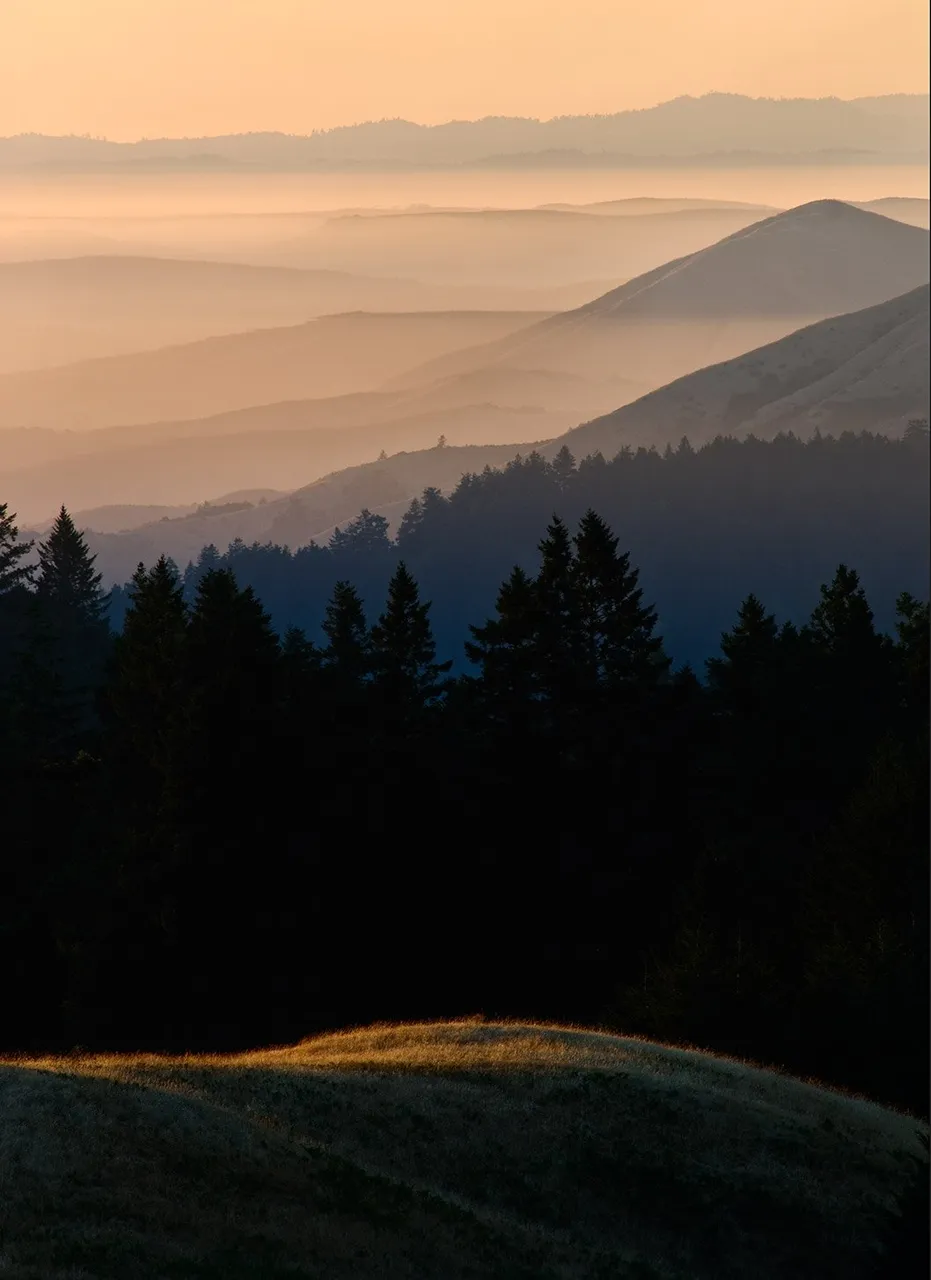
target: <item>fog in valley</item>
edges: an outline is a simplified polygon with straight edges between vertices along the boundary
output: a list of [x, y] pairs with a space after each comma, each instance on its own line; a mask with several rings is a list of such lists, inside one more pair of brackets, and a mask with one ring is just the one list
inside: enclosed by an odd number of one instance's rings
[[298, 0], [31, 0], [0, 6], [0, 956], [5, 998], [0, 1043], [0, 1273], [6, 1277], [400, 1280], [647, 1280], [908, 1280], [929, 1275], [928, 831], [931, 329], [927, 4], [917, 0], [718, 0], [640, 5], [591, 0], [307, 4]]
[[[423, 465], [396, 461], [381, 479], [398, 505], [424, 483], [456, 484], [455, 467], [437, 457], [435, 444], [503, 447], [541, 444], [689, 373], [775, 341], [808, 324], [902, 295], [928, 279], [926, 169], [920, 165], [814, 165], [652, 168], [648, 170], [555, 169], [329, 173], [103, 173], [12, 170], [0, 175], [0, 472], [5, 497], [26, 525], [40, 529], [64, 501], [91, 531], [109, 534], [159, 521], [159, 548], [187, 555], [207, 533], [208, 517], [192, 521], [196, 507], [240, 490], [266, 489], [281, 502], [288, 493], [342, 469], [430, 449]], [[248, 519], [242, 499], [233, 535], [265, 537], [275, 526], [274, 501]], [[359, 504], [388, 508], [373, 479]], [[304, 541], [322, 533], [311, 518], [290, 532]], [[103, 564], [118, 579], [131, 561], [106, 555]], [[785, 211], [827, 199], [808, 219]], [[184, 537], [165, 527], [164, 518], [184, 520]], [[665, 444], [659, 424], [648, 443]]]

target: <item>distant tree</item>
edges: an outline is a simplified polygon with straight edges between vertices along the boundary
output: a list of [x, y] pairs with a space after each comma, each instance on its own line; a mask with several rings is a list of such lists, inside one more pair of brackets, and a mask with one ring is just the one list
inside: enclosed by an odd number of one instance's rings
[[192, 600], [198, 585], [205, 574], [222, 566], [222, 557], [215, 544], [210, 543], [204, 546], [198, 556], [196, 562], [189, 562], [185, 568], [182, 580], [186, 599]]
[[436, 648], [428, 616], [430, 604], [420, 601], [418, 587], [402, 560], [390, 580], [386, 608], [370, 631], [370, 650], [374, 683], [385, 697], [417, 710], [433, 702], [442, 692], [441, 676], [451, 669], [451, 661], [440, 663], [435, 662]]
[[441, 434], [438, 438], [436, 447], [439, 449], [445, 448], [447, 443], [445, 435]]
[[564, 445], [556, 454], [551, 464], [552, 472], [560, 492], [565, 491], [574, 476], [576, 471], [575, 460], [568, 447]]
[[358, 517], [348, 523], [344, 528], [336, 527], [328, 543], [329, 551], [338, 554], [347, 552], [358, 553], [370, 553], [389, 550], [390, 545], [388, 534], [389, 523], [385, 517], [373, 513], [364, 507]]
[[29, 584], [35, 572], [35, 567], [21, 562], [33, 547], [33, 542], [19, 542], [19, 532], [15, 522], [16, 518], [15, 513], [8, 513], [8, 505], [0, 502], [0, 596], [18, 587], [24, 587]]

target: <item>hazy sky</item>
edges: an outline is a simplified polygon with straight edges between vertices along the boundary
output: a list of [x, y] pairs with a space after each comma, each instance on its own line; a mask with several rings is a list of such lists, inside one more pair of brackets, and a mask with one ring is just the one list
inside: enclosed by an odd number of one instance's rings
[[926, 91], [928, 75], [928, 0], [0, 0], [0, 136], [21, 132], [88, 133], [123, 139], [276, 129], [297, 132], [393, 115], [425, 122], [499, 114], [547, 116], [648, 106], [679, 94], [724, 90], [763, 96], [823, 96]]

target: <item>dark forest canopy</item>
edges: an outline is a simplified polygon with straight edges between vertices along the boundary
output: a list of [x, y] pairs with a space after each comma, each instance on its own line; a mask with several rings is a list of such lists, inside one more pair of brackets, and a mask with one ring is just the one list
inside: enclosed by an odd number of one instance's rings
[[[674, 660], [700, 668], [731, 619], [735, 600], [757, 590], [781, 620], [801, 618], [818, 586], [842, 559], [856, 564], [883, 627], [892, 627], [895, 595], [904, 588], [923, 596], [929, 576], [927, 434], [914, 429], [903, 441], [866, 433], [800, 440], [788, 434], [769, 441], [720, 438], [696, 451], [684, 440], [678, 449], [623, 451], [609, 462], [598, 454], [576, 463], [565, 451], [549, 463], [534, 454], [501, 470], [465, 476], [448, 498], [431, 489], [412, 503], [392, 541], [384, 518], [367, 512], [334, 534], [326, 547], [313, 544], [293, 551], [281, 546], [233, 544], [224, 552], [209, 546], [183, 576], [188, 599], [206, 567], [229, 567], [257, 592], [280, 630], [296, 624], [317, 640], [326, 602], [339, 578], [350, 577], [370, 614], [379, 607], [397, 559], [403, 558], [433, 604], [432, 618], [439, 651], [462, 670], [469, 624], [490, 612], [499, 583], [516, 563], [534, 571], [540, 530], [556, 513], [572, 525], [591, 507], [607, 520], [641, 571], [644, 588], [659, 610], [659, 629]], [[114, 592], [111, 618], [118, 627], [127, 596], [121, 588]]]
[[[0, 904], [0, 963], [8, 989], [2, 1048], [229, 1048], [291, 1040], [323, 1027], [476, 1013], [603, 1025], [768, 1061], [926, 1113], [928, 984], [928, 604], [892, 586], [891, 554], [911, 554], [918, 508], [907, 483], [926, 466], [926, 440], [750, 443], [573, 465], [566, 456], [464, 481], [452, 501], [428, 493], [409, 513], [395, 547], [374, 517], [359, 519], [326, 550], [253, 552], [281, 570], [278, 589], [290, 591], [295, 566], [325, 564], [332, 583], [316, 636], [275, 628], [264, 598], [213, 553], [184, 584], [165, 559], [133, 576], [119, 637], [101, 619], [107, 602], [85, 542], [63, 509], [43, 545], [34, 584], [25, 583], [14, 517], [0, 509], [0, 768], [5, 894]], [[703, 675], [673, 665], [660, 634], [665, 599], [640, 575], [637, 557], [588, 499], [598, 488], [608, 503], [673, 526], [686, 555], [739, 546], [739, 561], [703, 561], [697, 583], [680, 569], [682, 591], [725, 591], [746, 573]], [[780, 620], [753, 579], [753, 554], [770, 581], [788, 553], [767, 527], [779, 504], [788, 500], [804, 532], [870, 549], [858, 530], [870, 524], [895, 602], [889, 626], [878, 626], [852, 556], [843, 556], [809, 592], [796, 564], [794, 624]], [[510, 563], [467, 628], [471, 675], [454, 677], [432, 631], [433, 612], [414, 562], [463, 582], [470, 564], [491, 572], [492, 552]], [[524, 560], [511, 534], [525, 522], [537, 554]], [[900, 524], [883, 508], [898, 485]], [[368, 617], [357, 586], [367, 576]]]

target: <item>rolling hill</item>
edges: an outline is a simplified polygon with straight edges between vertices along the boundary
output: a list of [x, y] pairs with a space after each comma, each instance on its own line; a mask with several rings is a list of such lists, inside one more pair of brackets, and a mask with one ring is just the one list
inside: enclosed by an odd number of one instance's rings
[[38, 371], [7, 374], [0, 377], [0, 426], [84, 429], [200, 416], [288, 399], [331, 396], [372, 389], [414, 364], [475, 342], [503, 336], [539, 318], [532, 313], [493, 312], [352, 313], [323, 317], [301, 325], [259, 330], [123, 356], [116, 356]]
[[525, 288], [562, 285], [582, 279], [628, 279], [671, 259], [695, 251], [758, 220], [769, 211], [759, 206], [725, 207], [712, 204], [694, 208], [665, 209], [634, 214], [594, 216], [586, 210], [525, 209], [430, 210], [389, 214], [376, 217], [354, 214], [330, 218], [300, 245], [285, 249], [289, 257], [299, 251], [309, 266], [321, 263], [351, 271], [378, 274], [388, 261], [396, 273], [462, 286], [466, 284], [503, 285]]
[[[598, 451], [610, 457], [625, 445], [663, 448], [687, 436], [696, 447], [720, 434], [770, 437], [789, 429], [802, 436], [862, 429], [900, 435], [911, 417], [927, 417], [929, 400], [928, 344], [929, 285], [886, 303], [823, 321], [732, 360], [700, 370], [547, 441], [543, 436], [518, 442], [413, 450], [333, 472], [253, 511], [193, 517], [137, 527], [133, 534], [91, 539], [107, 574], [119, 581], [140, 558], [150, 562], [163, 550], [182, 560], [194, 555], [207, 541], [222, 546], [237, 537], [302, 545], [314, 538], [321, 542], [332, 528], [368, 506], [397, 523], [411, 499], [428, 486], [451, 490], [464, 472], [502, 466], [517, 454], [535, 449], [550, 458], [565, 444], [577, 459]], [[80, 473], [73, 460], [33, 470], [45, 506]], [[0, 480], [14, 507], [17, 496], [35, 499], [26, 472], [10, 472]], [[388, 438], [387, 427], [360, 429], [356, 438], [374, 443]], [[478, 410], [475, 429], [509, 422], [485, 410]], [[147, 471], [137, 465], [143, 450], [126, 451], [127, 465], [134, 477]], [[87, 461], [90, 482], [98, 485], [96, 462]], [[226, 438], [231, 459], [236, 457], [236, 437]], [[209, 441], [179, 442], [201, 450]], [[525, 418], [528, 430], [545, 419]], [[341, 433], [333, 432], [336, 447], [341, 447]], [[347, 445], [356, 432], [344, 431]]]
[[[267, 428], [222, 435], [194, 434], [130, 446], [74, 454], [28, 467], [0, 471], [0, 490], [22, 521], [34, 521], [52, 514], [63, 502], [71, 509], [114, 504], [191, 504], [220, 489], [251, 485], [287, 489], [299, 481], [302, 486], [330, 473], [372, 462], [383, 451], [411, 458], [430, 451], [442, 434], [450, 445], [493, 447], [504, 442], [513, 453], [515, 441], [538, 441], [556, 435], [578, 422], [577, 413], [501, 407], [485, 404], [422, 413], [410, 412], [396, 419], [350, 427], [295, 430]], [[93, 432], [78, 437], [92, 450]]]
[[[126, 581], [140, 560], [152, 564], [162, 552], [183, 565], [189, 559], [195, 559], [205, 544], [212, 543], [223, 548], [238, 537], [250, 543], [271, 541], [297, 548], [314, 539], [325, 543], [335, 526], [347, 523], [366, 507], [386, 516], [395, 528], [413, 497], [429, 485], [450, 491], [465, 472], [504, 466], [519, 452], [528, 453], [534, 446], [533, 441], [523, 445], [464, 445], [411, 451], [336, 471], [273, 500], [236, 510], [198, 509], [185, 516], [125, 527], [129, 532], [90, 532], [87, 539], [107, 583]], [[24, 536], [34, 536], [29, 522], [19, 516]], [[226, 443], [233, 455], [240, 437], [230, 437]]]
[[929, 285], [925, 285], [891, 301], [813, 324], [776, 342], [679, 379], [615, 411], [570, 431], [562, 441], [580, 455], [599, 450], [611, 457], [621, 446], [662, 445], [686, 436], [696, 446], [719, 434], [770, 436], [790, 430], [801, 436], [865, 429], [899, 434], [910, 418], [929, 417]]
[[292, 1047], [224, 1057], [80, 1057], [10, 1061], [0, 1064], [1, 1174], [4, 1190], [2, 1259], [10, 1280], [116, 1275], [148, 1280], [170, 1275], [262, 1280], [406, 1277], [410, 1280], [576, 1280], [626, 1276], [652, 1280], [813, 1280], [870, 1278], [899, 1230], [896, 1206], [922, 1173], [925, 1125], [875, 1105], [743, 1063], [624, 1037], [555, 1027], [468, 1022], [382, 1027], [314, 1038]]
[[375, 392], [257, 406], [202, 418], [78, 431], [25, 428], [0, 431], [0, 491], [24, 521], [34, 522], [48, 516], [64, 502], [71, 510], [131, 503], [165, 506], [196, 503], [221, 488], [260, 484], [285, 489], [307, 484], [331, 472], [372, 461], [382, 454], [430, 449], [442, 434], [450, 445], [492, 445], [548, 439], [586, 419], [637, 398], [646, 388], [620, 381], [597, 387], [575, 377], [538, 370], [501, 369], [456, 376], [406, 391]]
[[572, 311], [565, 312], [481, 347], [449, 354], [401, 376], [400, 384], [487, 367], [508, 366], [545, 368], [600, 380], [612, 375], [636, 376], [654, 386], [782, 336], [814, 320], [879, 303], [925, 283], [929, 277], [929, 237], [926, 231], [835, 201], [817, 201], [762, 220], [710, 246], [653, 270]]
[[604, 291], [593, 283], [546, 291], [488, 287], [430, 285], [411, 280], [359, 276], [348, 272], [253, 266], [222, 262], [132, 256], [125, 254], [0, 263], [0, 373], [53, 366], [116, 354], [123, 354], [256, 329], [294, 325], [322, 315], [350, 311], [557, 310], [576, 305]]

